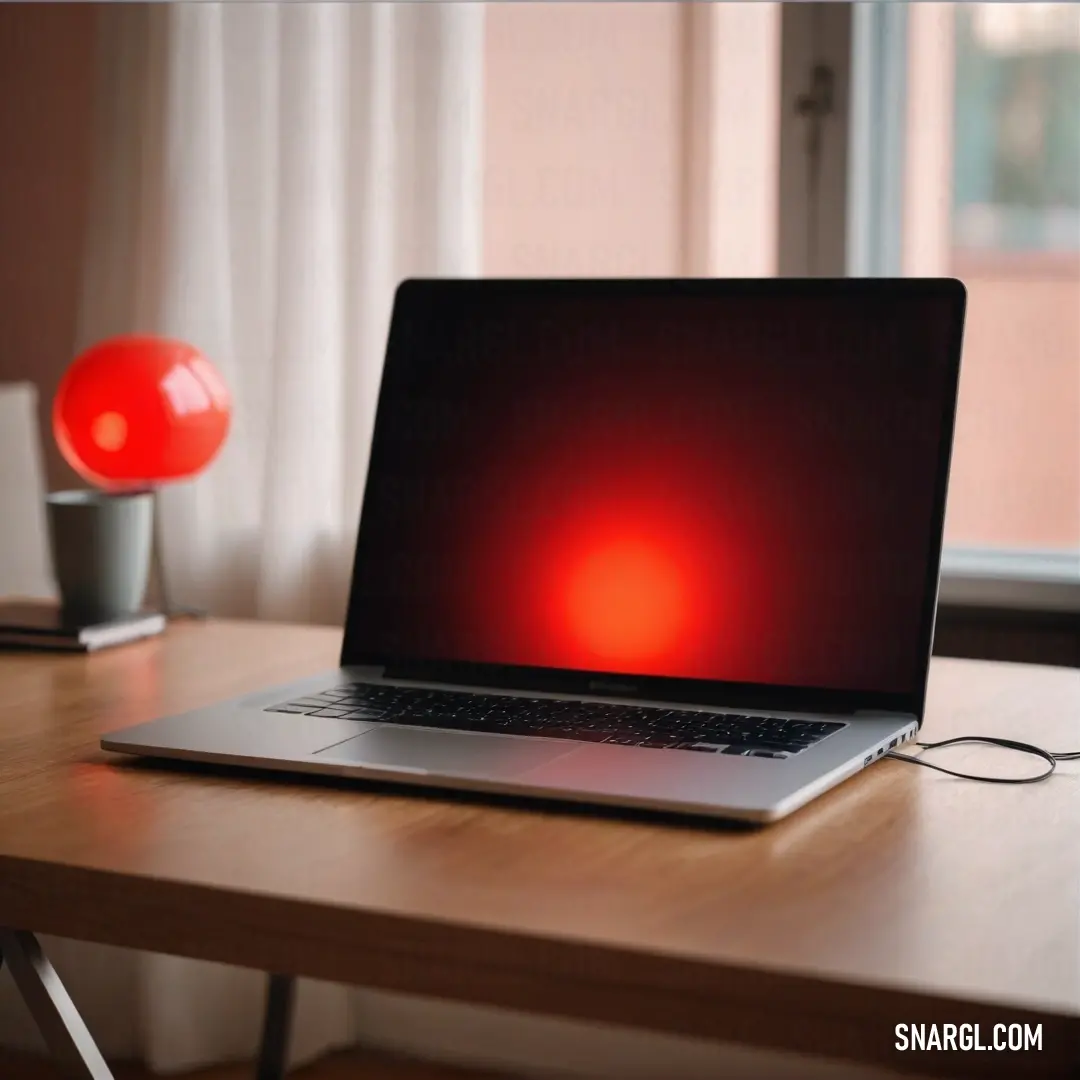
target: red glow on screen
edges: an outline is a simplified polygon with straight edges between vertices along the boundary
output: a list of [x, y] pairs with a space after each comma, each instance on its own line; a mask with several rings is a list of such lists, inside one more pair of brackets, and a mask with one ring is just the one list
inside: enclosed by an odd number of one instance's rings
[[[502, 585], [491, 593], [499, 602], [479, 612], [478, 622], [501, 626], [500, 638], [483, 643], [486, 650], [508, 640], [521, 641], [548, 666], [610, 672], [662, 672], [677, 664], [695, 664], [709, 638], [703, 621], [730, 602], [728, 583], [717, 578], [716, 565], [725, 562], [721, 529], [701, 519], [696, 508], [677, 492], [663, 489], [643, 471], [631, 469], [634, 485], [619, 484], [612, 473], [603, 477], [585, 469], [562, 494], [508, 519], [517, 525], [474, 545], [491, 577]], [[516, 618], [500, 620], [497, 611], [507, 601]], [[521, 558], [500, 559], [500, 553], [520, 553]], [[533, 466], [541, 471], [545, 464], [538, 457]]]
[[685, 573], [673, 553], [658, 545], [630, 537], [615, 540], [585, 553], [570, 577], [565, 597], [570, 632], [590, 654], [610, 663], [635, 664], [657, 660], [679, 642], [687, 620]]

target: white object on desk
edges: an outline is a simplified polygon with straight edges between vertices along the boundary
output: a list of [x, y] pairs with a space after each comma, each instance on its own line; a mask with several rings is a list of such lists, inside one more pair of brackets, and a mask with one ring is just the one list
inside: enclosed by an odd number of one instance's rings
[[55, 594], [50, 558], [44, 503], [45, 483], [41, 439], [37, 415], [38, 399], [36, 388], [30, 383], [0, 384], [0, 596], [20, 596], [30, 598], [52, 598]]

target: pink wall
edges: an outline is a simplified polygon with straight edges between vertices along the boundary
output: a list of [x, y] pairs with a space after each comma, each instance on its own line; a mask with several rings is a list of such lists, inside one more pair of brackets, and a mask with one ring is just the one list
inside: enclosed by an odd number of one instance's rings
[[951, 268], [968, 284], [969, 301], [946, 538], [954, 544], [1076, 549], [1080, 543], [1080, 269], [1059, 274], [1023, 275], [960, 263]]
[[678, 5], [649, 3], [498, 3], [486, 6], [484, 270], [489, 275], [666, 275], [680, 272], [680, 219], [682, 192], [682, 116], [681, 15]]
[[[74, 4], [1, 3], [0, 8], [0, 244], [0, 381], [30, 380], [38, 384], [44, 423], [55, 385], [71, 357], [78, 300], [80, 262], [90, 174], [96, 6]], [[44, 439], [51, 485], [71, 483], [72, 477], [48, 438]]]

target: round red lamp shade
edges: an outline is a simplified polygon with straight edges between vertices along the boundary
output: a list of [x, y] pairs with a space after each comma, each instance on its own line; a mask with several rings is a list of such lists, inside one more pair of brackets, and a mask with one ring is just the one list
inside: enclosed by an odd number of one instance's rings
[[64, 458], [85, 480], [105, 489], [135, 488], [192, 477], [206, 467], [222, 446], [230, 425], [231, 405], [227, 388], [212, 364], [195, 348], [179, 341], [143, 336], [123, 336], [102, 341], [76, 357], [64, 375], [53, 405], [53, 431]]

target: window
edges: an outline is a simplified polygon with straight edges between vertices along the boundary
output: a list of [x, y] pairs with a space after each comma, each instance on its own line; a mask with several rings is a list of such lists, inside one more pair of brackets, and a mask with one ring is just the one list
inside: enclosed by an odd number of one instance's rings
[[955, 12], [955, 56], [953, 206], [952, 242], [957, 252], [1080, 252], [1080, 10], [1061, 4], [983, 4], [957, 8]]

